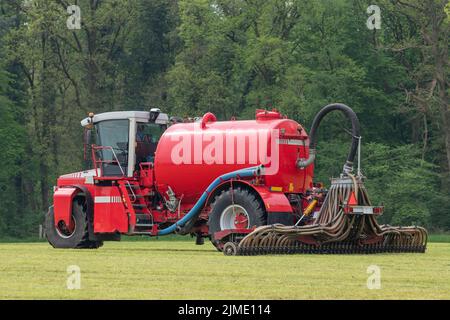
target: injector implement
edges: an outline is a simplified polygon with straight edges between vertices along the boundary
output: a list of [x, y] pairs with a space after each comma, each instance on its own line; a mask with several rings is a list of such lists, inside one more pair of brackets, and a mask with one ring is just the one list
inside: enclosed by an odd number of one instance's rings
[[[331, 104], [318, 111], [308, 135], [303, 126], [276, 111], [256, 110], [255, 120], [218, 121], [213, 113], [207, 113], [202, 118], [188, 119], [172, 118], [155, 107], [148, 112], [140, 111], [109, 112], [96, 115], [92, 113], [80, 123], [84, 126], [86, 170], [60, 176], [54, 189], [53, 205], [46, 216], [45, 227], [48, 241], [54, 248], [98, 248], [107, 240], [120, 240], [121, 235], [136, 235], [159, 236], [175, 233], [194, 236], [197, 244], [202, 244], [207, 237], [217, 249], [228, 255], [244, 255], [294, 253], [366, 253], [389, 252], [425, 252], [428, 232], [420, 227], [396, 227], [378, 224], [376, 219], [385, 208], [371, 205], [359, 168], [353, 173], [354, 161], [361, 146], [359, 121], [352, 109], [342, 104]], [[329, 190], [313, 180], [317, 141], [317, 131], [322, 119], [331, 112], [342, 112], [351, 123], [351, 146], [340, 177], [332, 179]]]

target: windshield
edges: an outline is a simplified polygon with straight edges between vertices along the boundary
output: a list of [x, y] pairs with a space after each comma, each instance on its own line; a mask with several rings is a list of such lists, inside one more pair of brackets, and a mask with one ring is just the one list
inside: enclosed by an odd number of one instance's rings
[[[103, 148], [97, 151], [97, 157], [102, 160], [102, 171], [104, 176], [120, 176], [127, 174], [128, 156], [129, 123], [129, 120], [109, 120], [107, 121], [103, 121], [96, 124], [97, 140], [97, 144]], [[117, 160], [121, 165], [117, 164]]]

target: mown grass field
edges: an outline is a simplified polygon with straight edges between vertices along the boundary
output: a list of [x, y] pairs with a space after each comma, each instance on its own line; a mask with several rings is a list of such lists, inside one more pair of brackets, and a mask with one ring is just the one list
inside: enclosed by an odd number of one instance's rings
[[[299, 255], [279, 256], [227, 257], [216, 251], [209, 242], [202, 246], [197, 246], [191, 241], [152, 240], [144, 241], [108, 242], [99, 250], [57, 250], [42, 242], [32, 243], [0, 243], [0, 299], [450, 299], [450, 243], [430, 243], [426, 254], [338, 255]], [[369, 290], [366, 285], [368, 276], [367, 269], [371, 264], [381, 267], [381, 289]], [[81, 270], [81, 288], [77, 290], [67, 290], [68, 265], [78, 265]]]

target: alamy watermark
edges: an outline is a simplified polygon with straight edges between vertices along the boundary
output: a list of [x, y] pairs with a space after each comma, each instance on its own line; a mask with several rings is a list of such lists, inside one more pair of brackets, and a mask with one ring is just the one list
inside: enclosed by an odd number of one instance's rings
[[278, 129], [256, 130], [247, 129], [221, 130], [211, 130], [205, 131], [195, 125], [193, 134], [189, 134], [191, 133], [171, 135], [171, 141], [176, 142], [171, 151], [171, 162], [177, 165], [182, 164], [203, 164], [210, 165], [215, 164], [242, 165], [255, 166], [260, 164], [265, 166], [264, 175], [272, 175], [277, 173], [279, 168], [279, 145], [290, 143], [285, 139], [279, 139], [280, 135]]
[[81, 289], [81, 270], [79, 266], [75, 265], [71, 265], [67, 267], [67, 272], [68, 276], [66, 282], [67, 289], [72, 290], [77, 290]]
[[381, 10], [379, 6], [375, 5], [370, 5], [367, 9], [367, 14], [371, 14], [370, 15], [367, 20], [366, 24], [368, 29], [371, 30], [378, 29], [376, 30], [381, 29]]
[[379, 266], [375, 265], [371, 265], [367, 267], [367, 271], [366, 271], [369, 276], [367, 279], [367, 283], [366, 284], [368, 289], [371, 290], [377, 289], [381, 289], [381, 269]]
[[[81, 8], [77, 5], [69, 5], [67, 8], [67, 12], [70, 16], [67, 18], [66, 23], [68, 29], [73, 30], [77, 30], [81, 29]], [[370, 5], [367, 9], [367, 14], [371, 15], [367, 19], [366, 25], [369, 30], [381, 29], [381, 8], [377, 5]], [[286, 7], [292, 7], [292, 1], [286, 1]]]
[[71, 15], [67, 18], [66, 24], [68, 29], [71, 30], [77, 30], [81, 29], [81, 10], [79, 6], [77, 5], [71, 5], [67, 7], [67, 13]]

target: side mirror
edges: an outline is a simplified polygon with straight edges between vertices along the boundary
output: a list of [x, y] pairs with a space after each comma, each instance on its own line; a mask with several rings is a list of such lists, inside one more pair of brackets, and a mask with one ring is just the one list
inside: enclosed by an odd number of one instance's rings
[[91, 138], [92, 130], [85, 127], [84, 132], [83, 142], [84, 148], [84, 160], [88, 160], [88, 154], [87, 156], [88, 146], [90, 147], [91, 143]]
[[158, 108], [152, 108], [150, 111], [150, 122], [155, 122], [161, 112], [162, 111]]

